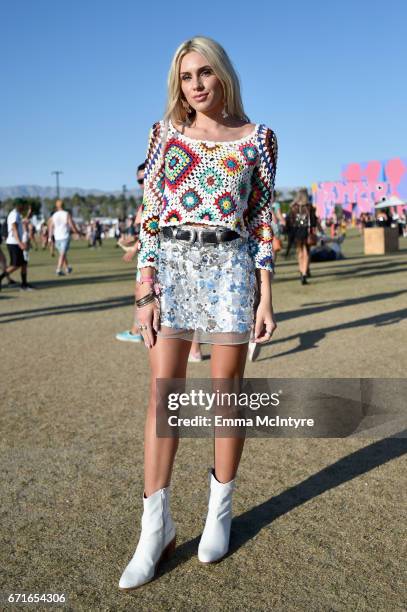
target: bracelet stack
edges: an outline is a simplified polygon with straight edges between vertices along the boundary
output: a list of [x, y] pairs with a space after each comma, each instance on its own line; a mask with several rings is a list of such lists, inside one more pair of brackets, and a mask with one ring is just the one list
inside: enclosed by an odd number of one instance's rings
[[137, 300], [136, 298], [136, 305], [139, 309], [140, 308], [154, 301], [155, 299], [155, 294], [152, 292], [148, 294]]

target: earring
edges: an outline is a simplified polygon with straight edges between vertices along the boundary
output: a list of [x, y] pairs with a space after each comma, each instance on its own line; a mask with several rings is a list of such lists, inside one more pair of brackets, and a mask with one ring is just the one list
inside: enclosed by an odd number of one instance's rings
[[227, 111], [227, 108], [226, 103], [225, 105], [221, 113], [221, 114], [223, 118], [227, 118], [229, 115]]

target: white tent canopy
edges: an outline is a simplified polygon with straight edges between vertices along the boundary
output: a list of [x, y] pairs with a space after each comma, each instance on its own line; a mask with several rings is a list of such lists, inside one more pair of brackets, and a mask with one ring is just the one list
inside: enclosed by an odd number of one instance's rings
[[378, 209], [391, 207], [398, 206], [406, 204], [406, 202], [405, 202], [396, 196], [392, 195], [390, 198], [382, 200], [375, 205], [375, 208]]

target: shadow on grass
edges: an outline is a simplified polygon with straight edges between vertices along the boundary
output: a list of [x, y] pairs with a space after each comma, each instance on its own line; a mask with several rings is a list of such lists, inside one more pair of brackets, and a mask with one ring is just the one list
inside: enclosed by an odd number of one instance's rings
[[277, 322], [280, 322], [320, 313], [325, 313], [330, 310], [333, 310], [337, 308], [345, 308], [377, 301], [395, 298], [407, 293], [407, 290], [402, 289], [394, 291], [380, 293], [359, 297], [321, 302], [307, 303], [303, 304], [300, 309], [283, 312], [277, 315]]
[[[389, 274], [396, 274], [402, 272], [407, 272], [407, 267], [399, 267], [406, 262], [400, 262], [396, 268], [397, 264], [391, 262], [386, 263], [375, 266], [369, 266], [367, 269], [364, 265], [360, 267], [351, 266], [349, 270], [343, 270], [341, 266], [330, 271], [327, 271], [319, 267], [313, 272], [313, 266], [311, 265], [312, 276], [309, 282], [312, 286], [313, 279], [319, 281], [323, 279], [332, 280], [334, 281], [345, 280], [353, 276], [357, 279], [367, 278], [372, 276], [376, 277]], [[278, 274], [278, 266], [277, 268], [276, 280], [279, 282], [291, 282], [298, 279], [299, 283], [299, 273], [297, 270], [293, 270], [289, 277], [286, 273], [283, 277]], [[292, 274], [296, 275], [293, 278]]]
[[129, 306], [134, 304], [134, 297], [130, 296], [122, 296], [120, 297], [112, 298], [95, 302], [87, 302], [76, 304], [67, 304], [56, 306], [52, 306], [23, 311], [4, 313], [0, 315], [0, 324], [42, 317], [79, 313], [100, 311]]
[[318, 343], [326, 337], [328, 333], [355, 328], [355, 327], [370, 326], [374, 327], [394, 324], [399, 323], [407, 317], [407, 307], [396, 311], [384, 313], [336, 325], [329, 326], [325, 328], [291, 335], [281, 339], [272, 340], [262, 346], [272, 346], [297, 339], [299, 343], [296, 347], [287, 351], [273, 355], [269, 357], [257, 358], [257, 362], [278, 358], [318, 347]]
[[123, 272], [115, 274], [90, 276], [76, 277], [71, 275], [43, 281], [35, 281], [35, 289], [45, 289], [64, 286], [87, 285], [98, 283], [104, 283], [121, 281], [134, 280], [136, 276], [134, 271], [130, 271], [128, 272]]
[[[407, 255], [407, 251], [397, 251], [399, 252], [389, 253], [384, 256], [383, 255], [373, 256], [367, 256], [363, 254], [352, 256], [346, 256], [342, 259], [323, 262], [311, 262], [311, 269], [315, 267], [325, 270], [331, 268], [336, 269], [340, 268], [353, 267], [358, 263], [364, 268], [368, 267], [371, 268], [389, 263], [392, 265], [399, 265], [405, 261], [396, 261], [399, 259], [404, 259]], [[277, 268], [297, 266], [297, 260], [295, 256], [290, 256], [289, 259], [278, 257], [276, 263]], [[391, 261], [387, 259], [391, 257]]]
[[[230, 556], [252, 539], [265, 527], [269, 526], [275, 520], [307, 502], [390, 461], [404, 455], [407, 451], [407, 439], [399, 437], [407, 434], [407, 429], [390, 437], [377, 441], [342, 458], [274, 497], [238, 516], [234, 517], [231, 530], [230, 548], [226, 557]], [[197, 550], [201, 535], [177, 547], [173, 558], [164, 565], [158, 575], [168, 572], [197, 555]]]
[[[108, 299], [99, 301], [55, 306], [47, 306], [29, 310], [11, 311], [0, 314], [0, 324], [33, 318], [75, 313], [76, 312], [93, 312], [99, 310], [107, 310], [110, 304], [112, 308], [116, 307], [127, 306], [135, 302], [131, 296], [123, 296], [121, 297]], [[385, 292], [367, 296], [331, 301], [303, 304], [305, 305], [299, 309], [282, 313], [277, 316], [278, 323], [285, 321], [319, 313], [325, 313], [330, 310], [389, 299], [403, 295], [407, 290], [396, 290], [398, 291]], [[317, 335], [319, 340], [325, 336], [320, 330], [317, 331], [311, 331], [301, 335], [306, 337], [306, 341], [312, 333]], [[293, 336], [280, 340], [272, 341], [273, 344], [291, 339], [297, 336]], [[379, 320], [381, 315], [374, 319]], [[329, 332], [332, 329], [327, 328]]]

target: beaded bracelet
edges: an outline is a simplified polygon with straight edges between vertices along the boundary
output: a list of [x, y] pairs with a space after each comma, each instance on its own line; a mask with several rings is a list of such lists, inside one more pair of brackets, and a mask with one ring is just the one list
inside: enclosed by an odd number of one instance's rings
[[149, 283], [154, 284], [154, 282], [155, 282], [153, 277], [147, 277], [145, 278], [140, 278], [142, 279], [138, 282], [141, 284], [145, 283]]

